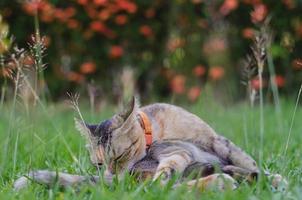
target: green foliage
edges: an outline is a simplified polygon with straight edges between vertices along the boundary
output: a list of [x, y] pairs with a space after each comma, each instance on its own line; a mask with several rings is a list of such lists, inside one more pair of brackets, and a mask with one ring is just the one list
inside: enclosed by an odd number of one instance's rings
[[[290, 184], [287, 192], [281, 193], [271, 191], [270, 186], [265, 178], [261, 179], [259, 183], [253, 186], [243, 184], [235, 191], [218, 192], [214, 191], [203, 192], [197, 191], [189, 192], [184, 186], [174, 190], [170, 186], [162, 187], [158, 184], [152, 184], [148, 181], [144, 183], [137, 183], [129, 176], [111, 186], [101, 183], [94, 187], [88, 186], [83, 186], [75, 188], [68, 188], [63, 190], [55, 186], [50, 188], [35, 184], [19, 192], [13, 191], [12, 184], [15, 179], [30, 170], [39, 169], [47, 169], [80, 174], [97, 173], [93, 166], [91, 166], [85, 147], [84, 141], [74, 127], [73, 123], [74, 112], [63, 104], [50, 105], [46, 107], [39, 107], [27, 114], [22, 108], [17, 108], [14, 119], [10, 120], [11, 107], [7, 104], [0, 117], [0, 151], [1, 168], [0, 181], [0, 199], [98, 199], [102, 198], [109, 199], [197, 199], [278, 199], [294, 198], [298, 199], [302, 198], [301, 183], [301, 173], [302, 169], [300, 145], [301, 137], [300, 131], [302, 126], [298, 121], [302, 116], [300, 107], [297, 111], [292, 131], [289, 148], [286, 155], [283, 154], [290, 123], [295, 104], [288, 100], [281, 101], [282, 115], [282, 124], [276, 124], [277, 116], [273, 106], [264, 106], [264, 121], [265, 127], [262, 169], [275, 173], [279, 173], [286, 177]], [[201, 117], [220, 133], [227, 137], [237, 144], [258, 160], [260, 151], [259, 144], [259, 108], [252, 109], [244, 104], [226, 108], [204, 99], [204, 101], [186, 108]], [[101, 113], [91, 114], [82, 105], [84, 118], [90, 121], [98, 122], [112, 115], [112, 109], [108, 108]], [[11, 125], [12, 135], [6, 147], [8, 130]]]

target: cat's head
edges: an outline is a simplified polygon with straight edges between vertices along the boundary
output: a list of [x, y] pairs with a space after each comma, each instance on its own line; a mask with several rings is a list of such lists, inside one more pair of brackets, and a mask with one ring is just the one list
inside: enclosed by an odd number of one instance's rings
[[145, 145], [143, 130], [137, 118], [137, 114], [139, 107], [137, 100], [133, 98], [125, 110], [124, 111], [115, 115], [111, 118], [95, 125], [84, 123], [79, 120], [75, 120], [76, 127], [87, 140], [87, 147], [90, 154], [91, 161], [95, 166], [104, 165], [106, 169], [105, 172], [108, 174], [120, 174], [131, 167], [134, 163], [142, 158], [145, 154]]

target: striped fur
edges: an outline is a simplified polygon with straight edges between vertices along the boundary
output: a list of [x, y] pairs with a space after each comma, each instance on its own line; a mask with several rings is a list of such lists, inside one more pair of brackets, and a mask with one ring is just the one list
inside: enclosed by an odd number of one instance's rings
[[[155, 158], [159, 161], [159, 165], [153, 179], [158, 178], [161, 174], [165, 174], [169, 177], [171, 173], [170, 170], [182, 173], [187, 166], [196, 160], [192, 159], [190, 155], [194, 154], [196, 158], [205, 160], [209, 157], [226, 167], [228, 173], [237, 177], [243, 175], [249, 177], [256, 177], [259, 172], [256, 162], [247, 154], [229, 140], [219, 135], [205, 122], [195, 115], [179, 107], [168, 104], [158, 103], [140, 108], [137, 100], [133, 98], [128, 107], [121, 113], [115, 115], [110, 119], [97, 125], [89, 125], [76, 121], [76, 127], [83, 133], [82, 129], [90, 130], [85, 132], [86, 138], [90, 138], [90, 141], [97, 139], [97, 143], [90, 142], [92, 162], [95, 164], [104, 164], [105, 168], [105, 178], [111, 180], [113, 175], [122, 176], [124, 172], [131, 169], [133, 165], [146, 156], [144, 132], [137, 118], [138, 111], [143, 111], [150, 118], [153, 135], [153, 141], [159, 142], [163, 145], [177, 141], [176, 149], [170, 148], [170, 154], [164, 154], [160, 151], [161, 155]], [[111, 125], [105, 127], [105, 123]], [[182, 163], [181, 165], [174, 163]], [[169, 146], [176, 146], [172, 144]]]
[[[189, 175], [193, 180], [187, 181], [186, 184], [189, 188], [196, 187], [203, 190], [215, 185], [220, 189], [224, 189], [227, 187], [234, 189], [236, 186], [236, 180], [240, 180], [245, 179], [251, 182], [258, 175], [259, 171], [255, 161], [247, 154], [229, 140], [219, 135], [206, 123], [195, 115], [179, 107], [168, 104], [158, 103], [139, 108], [137, 101], [134, 98], [125, 111], [115, 115], [110, 119], [96, 125], [91, 125], [79, 120], [75, 121], [76, 127], [86, 139], [88, 149], [92, 163], [97, 166], [104, 165], [105, 169], [104, 177], [107, 182], [111, 181], [113, 175], [121, 176], [127, 171], [134, 175], [140, 180], [144, 180], [149, 177], [155, 180], [161, 177], [161, 181], [164, 185], [169, 179], [173, 173], [177, 173], [181, 174], [185, 177]], [[22, 177], [17, 180], [14, 185], [15, 189], [19, 189], [25, 187], [28, 183], [27, 177], [41, 184], [50, 185], [57, 181], [63, 187], [82, 184], [85, 183], [94, 184], [99, 181], [99, 176], [83, 176], [41, 170], [28, 173], [26, 177]], [[137, 118], [137, 112], [144, 111], [151, 121], [154, 142], [148, 150], [145, 149], [144, 131]], [[286, 181], [279, 175], [277, 180]], [[191, 176], [192, 172], [195, 172], [196, 176]]]

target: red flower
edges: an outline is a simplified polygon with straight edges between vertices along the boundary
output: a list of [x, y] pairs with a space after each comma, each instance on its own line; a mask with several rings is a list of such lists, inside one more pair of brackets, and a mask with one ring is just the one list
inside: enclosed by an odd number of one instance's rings
[[92, 6], [88, 4], [89, 5], [84, 7], [87, 14], [91, 19], [95, 19], [98, 15], [98, 13], [95, 7]]
[[204, 75], [206, 71], [205, 67], [202, 65], [198, 65], [194, 67], [193, 70], [193, 74], [198, 77], [200, 77]]
[[[259, 90], [261, 88], [260, 83], [260, 81], [258, 77], [256, 77], [252, 79], [251, 82], [251, 87], [256, 90]], [[262, 88], [266, 87], [267, 83], [266, 80], [263, 79], [262, 84]]]
[[45, 3], [41, 8], [40, 16], [41, 20], [42, 21], [48, 23], [52, 22], [54, 20], [54, 16], [55, 8], [54, 6], [46, 2]]
[[78, 4], [82, 5], [86, 5], [88, 2], [88, 0], [77, 0]]
[[69, 7], [65, 9], [64, 12], [66, 17], [68, 18], [73, 17], [76, 13], [76, 9], [73, 7]]
[[117, 1], [118, 8], [119, 7], [124, 10], [125, 10], [129, 13], [133, 13], [132, 14], [136, 12], [137, 10], [137, 5], [135, 3], [125, 0], [121, 0]]
[[251, 39], [253, 39], [255, 34], [254, 31], [254, 29], [250, 28], [246, 28], [242, 30], [242, 34], [244, 38]]
[[197, 86], [193, 86], [195, 87], [191, 87], [188, 92], [187, 96], [188, 98], [191, 102], [195, 102], [199, 97], [201, 93], [201, 88]]
[[218, 80], [219, 80], [224, 76], [224, 72], [225, 73], [223, 68], [219, 66], [213, 66], [215, 67], [211, 67], [209, 73], [210, 78], [215, 81]]
[[54, 20], [54, 16], [53, 13], [45, 12], [43, 12], [40, 17], [41, 21], [46, 22], [44, 23], [49, 23], [53, 21]]
[[58, 20], [62, 22], [66, 22], [68, 18], [67, 13], [65, 13], [65, 11], [61, 9], [57, 8], [56, 10], [55, 8], [54, 15]]
[[284, 77], [280, 75], [276, 75], [274, 79], [274, 82], [278, 88], [284, 87], [286, 82], [285, 78]]
[[110, 50], [109, 54], [110, 58], [116, 59], [114, 58], [119, 58], [123, 55], [124, 51], [122, 47], [117, 45], [115, 45], [111, 47]]
[[105, 27], [106, 26], [102, 23], [98, 21], [94, 21], [90, 23], [90, 27], [93, 31], [100, 32], [104, 31]]
[[237, 8], [239, 3], [238, 2], [237, 0], [225, 0], [221, 7], [220, 8], [220, 12], [224, 15], [230, 14], [229, 13]]
[[79, 27], [79, 22], [77, 20], [73, 19], [69, 19], [67, 22], [67, 26], [71, 29], [75, 29]]
[[103, 21], [105, 21], [110, 18], [111, 14], [111, 12], [107, 9], [102, 10], [98, 15], [98, 18]]
[[186, 80], [185, 76], [181, 75], [177, 75], [173, 77], [170, 83], [170, 87], [173, 93], [178, 94], [183, 94], [185, 91], [185, 84]]
[[95, 72], [96, 70], [96, 64], [93, 62], [87, 62], [83, 63], [80, 67], [80, 69], [81, 73], [86, 74], [90, 74]]
[[84, 76], [76, 72], [70, 71], [67, 75], [67, 79], [70, 81], [80, 83], [84, 81]]
[[140, 27], [139, 31], [143, 36], [148, 37], [153, 35], [153, 31], [150, 26], [146, 25], [144, 25]]
[[265, 5], [261, 3], [262, 4], [256, 4], [254, 7], [254, 9], [251, 13], [251, 19], [253, 23], [258, 23], [264, 20], [267, 15], [268, 11], [266, 5]]
[[26, 13], [30, 15], [34, 15], [36, 12], [39, 6], [39, 2], [37, 1], [33, 1], [31, 2], [27, 2], [23, 4], [23, 8]]
[[115, 18], [115, 23], [119, 25], [123, 25], [127, 23], [128, 19], [126, 15], [124, 15], [120, 14], [122, 15], [117, 15]]
[[93, 0], [94, 4], [100, 6], [105, 5], [107, 2], [107, 0]]
[[[112, 39], [116, 37], [116, 33], [101, 22], [97, 21], [94, 21], [90, 23], [90, 29], [93, 31], [101, 33], [107, 37], [111, 39]], [[89, 38], [91, 35], [91, 33], [87, 32], [87, 33], [86, 32], [83, 34], [87, 36], [83, 36], [86, 38]], [[87, 34], [88, 33], [88, 35], [85, 34]]]

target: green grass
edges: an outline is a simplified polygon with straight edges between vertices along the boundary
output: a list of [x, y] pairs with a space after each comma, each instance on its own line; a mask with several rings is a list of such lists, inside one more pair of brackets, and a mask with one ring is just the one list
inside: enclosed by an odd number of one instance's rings
[[[259, 111], [257, 107], [252, 109], [242, 104], [226, 107], [208, 101], [185, 107], [209, 123], [216, 131], [230, 139], [258, 160], [260, 151], [263, 153], [262, 169], [267, 169], [271, 172], [280, 173], [289, 180], [289, 188], [287, 192], [281, 193], [271, 191], [269, 183], [264, 177], [255, 186], [243, 185], [234, 191], [219, 192], [215, 191], [203, 192], [198, 191], [190, 192], [184, 187], [173, 189], [169, 185], [163, 188], [157, 184], [143, 183], [136, 183], [131, 177], [127, 177], [122, 181], [111, 186], [107, 186], [101, 183], [95, 187], [89, 186], [84, 186], [76, 188], [68, 188], [63, 190], [57, 187], [48, 188], [34, 183], [29, 187], [16, 193], [12, 188], [12, 184], [15, 179], [30, 170], [39, 169], [47, 169], [79, 174], [96, 173], [95, 169], [90, 165], [84, 142], [74, 127], [73, 118], [75, 114], [69, 106], [65, 104], [50, 105], [45, 108], [36, 108], [26, 112], [19, 104], [15, 110], [10, 105], [6, 105], [1, 111], [0, 120], [0, 199], [133, 199], [192, 199], [196, 198], [209, 199], [302, 199], [302, 157], [301, 153], [302, 109], [298, 108], [293, 126], [288, 150], [285, 156], [283, 155], [294, 109], [294, 100], [281, 101], [282, 115], [280, 124], [273, 106], [268, 105], [264, 106], [264, 148], [260, 149], [259, 120]], [[108, 108], [100, 113], [93, 114], [89, 113], [89, 109], [82, 108], [85, 119], [95, 122], [105, 119], [114, 113], [114, 108]]]

